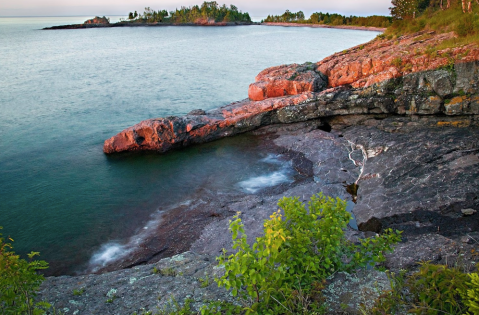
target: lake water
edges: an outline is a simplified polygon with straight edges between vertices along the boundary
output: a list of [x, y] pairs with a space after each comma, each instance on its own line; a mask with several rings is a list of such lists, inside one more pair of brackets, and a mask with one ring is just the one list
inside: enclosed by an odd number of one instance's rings
[[247, 97], [248, 86], [259, 72], [267, 67], [289, 63], [316, 62], [333, 53], [373, 39], [378, 33], [364, 31], [256, 26], [228, 27], [144, 27], [43, 31], [42, 27], [83, 22], [87, 17], [62, 18], [0, 18], [0, 226], [4, 227], [3, 234], [13, 237], [16, 251], [22, 255], [32, 250], [41, 252], [41, 258], [49, 261], [53, 272], [74, 273], [93, 256], [98, 257], [107, 243], [121, 244], [140, 231], [158, 208], [182, 202], [199, 187], [220, 191], [239, 190], [252, 194], [263, 187], [289, 180], [287, 167], [254, 149], [254, 138], [242, 136], [163, 155], [149, 154], [107, 156], [102, 153], [103, 140], [144, 119], [173, 115], [182, 115], [194, 109], [212, 109]]

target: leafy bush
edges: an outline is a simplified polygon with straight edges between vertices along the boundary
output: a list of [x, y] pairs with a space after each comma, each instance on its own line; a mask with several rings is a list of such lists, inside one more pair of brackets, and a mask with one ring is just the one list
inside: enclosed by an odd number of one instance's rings
[[453, 314], [462, 314], [465, 309], [459, 292], [467, 290], [467, 275], [463, 273], [457, 268], [450, 268], [444, 265], [436, 265], [428, 263], [423, 263], [419, 271], [412, 275], [408, 280], [407, 285], [414, 300], [413, 307], [408, 311], [417, 314], [428, 314], [432, 313], [436, 314], [437, 312]]
[[402, 59], [399, 57], [395, 58], [394, 58], [391, 63], [391, 64], [397, 68], [400, 68], [402, 64]]
[[[42, 302], [36, 303], [33, 300], [40, 285], [44, 279], [42, 275], [37, 274], [37, 270], [48, 269], [48, 264], [44, 261], [33, 260], [33, 258], [40, 254], [37, 252], [32, 252], [28, 255], [30, 262], [22, 259], [12, 251], [13, 248], [11, 244], [6, 242], [0, 233], [0, 314], [27, 314], [31, 315], [36, 314], [43, 314], [45, 309], [51, 306], [47, 303]], [[10, 237], [9, 241], [13, 241]]]
[[469, 288], [461, 292], [464, 299], [464, 303], [468, 308], [469, 311], [473, 314], [479, 314], [479, 274], [477, 273], [473, 273], [469, 275], [471, 281], [472, 282], [468, 283]]
[[257, 238], [252, 247], [248, 243], [243, 224], [238, 213], [230, 223], [233, 242], [233, 249], [237, 250], [236, 254], [227, 255], [226, 251], [218, 258], [219, 264], [225, 266], [225, 275], [216, 281], [219, 285], [232, 290], [233, 295], [240, 295], [252, 303], [247, 313], [273, 314], [294, 313], [298, 314], [308, 310], [297, 309], [299, 300], [308, 302], [298, 305], [315, 310], [320, 311], [317, 301], [321, 301], [320, 293], [323, 280], [337, 271], [349, 271], [384, 261], [383, 252], [392, 250], [392, 245], [400, 240], [400, 232], [387, 230], [383, 235], [368, 239], [361, 240], [360, 245], [355, 245], [344, 238], [344, 229], [352, 216], [346, 210], [346, 202], [339, 199], [335, 199], [318, 194], [312, 197], [307, 206], [296, 198], [284, 198], [279, 201], [279, 206], [284, 212], [284, 219], [280, 209], [264, 222], [264, 236]]
[[375, 304], [370, 311], [369, 313], [366, 309], [366, 313], [375, 315], [398, 314], [402, 314], [407, 313], [407, 308], [404, 302], [404, 297], [406, 277], [406, 271], [402, 270], [397, 276], [395, 273], [388, 273], [388, 277], [390, 281], [391, 290], [387, 290], [382, 293], [375, 302]]
[[455, 31], [459, 37], [465, 37], [469, 35], [473, 35], [475, 32], [476, 16], [471, 14], [466, 14], [463, 19], [461, 19], [455, 27]]
[[452, 268], [445, 265], [436, 265], [429, 263], [422, 263], [419, 270], [407, 277], [405, 275], [405, 270], [395, 277], [394, 273], [391, 278], [391, 284], [392, 290], [384, 292], [378, 299], [375, 305], [371, 311], [374, 315], [397, 314], [409, 313], [418, 314], [465, 314], [468, 308], [471, 314], [479, 314], [479, 277], [477, 273], [468, 274], [464, 273], [457, 267]]

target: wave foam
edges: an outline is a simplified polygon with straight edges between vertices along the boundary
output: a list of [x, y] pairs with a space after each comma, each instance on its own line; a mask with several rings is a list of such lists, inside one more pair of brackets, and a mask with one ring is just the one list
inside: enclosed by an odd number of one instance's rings
[[283, 169], [282, 171], [277, 171], [270, 174], [254, 177], [244, 181], [240, 182], [239, 185], [242, 189], [249, 193], [255, 193], [260, 190], [264, 188], [271, 187], [278, 185], [282, 183], [288, 183], [292, 181], [287, 174]]
[[90, 260], [88, 264], [92, 267], [92, 271], [95, 272], [102, 267], [104, 267], [110, 263], [119, 260], [127, 255], [131, 252], [131, 248], [128, 248], [128, 245], [124, 245], [117, 243], [113, 242], [111, 243], [107, 243], [102, 245], [98, 252], [93, 255]]
[[111, 241], [104, 244], [93, 254], [89, 261], [87, 270], [95, 272], [111, 263], [122, 259], [138, 248], [139, 245], [152, 233], [154, 233], [155, 229], [161, 222], [163, 213], [176, 207], [183, 206], [187, 206], [191, 204], [193, 200], [187, 200], [182, 202], [172, 205], [162, 210], [159, 210], [152, 214], [151, 218], [140, 231], [139, 233], [131, 237], [123, 244], [116, 241]]

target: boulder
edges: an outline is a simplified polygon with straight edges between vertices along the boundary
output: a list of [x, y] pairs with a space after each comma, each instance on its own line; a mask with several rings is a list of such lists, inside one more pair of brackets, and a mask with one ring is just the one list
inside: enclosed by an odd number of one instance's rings
[[266, 69], [259, 73], [254, 83], [249, 86], [248, 95], [251, 100], [256, 101], [260, 101], [269, 98], [300, 94], [306, 92], [319, 92], [327, 86], [327, 78], [319, 72], [315, 71], [313, 64], [308, 63], [301, 65], [294, 64], [292, 65], [284, 65]]
[[92, 19], [86, 20], [83, 24], [91, 25], [92, 24], [102, 24], [106, 25], [110, 24], [109, 19], [105, 17], [106, 16], [100, 17], [96, 16], [96, 17]]
[[477, 93], [479, 69], [479, 62], [477, 61], [475, 62], [466, 63], [464, 62], [459, 62], [454, 65], [454, 69], [456, 74], [456, 82], [454, 90], [454, 93], [460, 93], [460, 92], [469, 94], [473, 94]]
[[432, 88], [436, 94], [443, 98], [452, 94], [453, 90], [452, 78], [451, 73], [445, 70], [437, 70], [435, 71], [427, 72], [426, 77]]

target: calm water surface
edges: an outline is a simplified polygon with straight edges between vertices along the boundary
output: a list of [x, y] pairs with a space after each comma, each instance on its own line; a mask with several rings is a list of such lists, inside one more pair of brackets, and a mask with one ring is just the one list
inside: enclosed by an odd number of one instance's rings
[[72, 266], [61, 272], [73, 273], [105, 244], [115, 242], [120, 244], [140, 230], [158, 208], [184, 201], [200, 187], [218, 191], [237, 190], [252, 194], [275, 178], [288, 178], [284, 166], [268, 161], [272, 158], [257, 152], [253, 138], [242, 136], [163, 155], [126, 155], [107, 157], [102, 152], [103, 140], [144, 119], [172, 115], [181, 115], [198, 108], [207, 110], [246, 98], [248, 86], [260, 71], [268, 67], [288, 63], [316, 62], [333, 53], [373, 39], [378, 33], [346, 30], [254, 26], [232, 27], [148, 27], [43, 31], [38, 29], [48, 26], [83, 22], [87, 17], [65, 18], [0, 18], [0, 147], [0, 226], [4, 227], [3, 234], [14, 237], [16, 251], [23, 254], [31, 250], [40, 251], [42, 258], [50, 262], [53, 269], [60, 265]]

